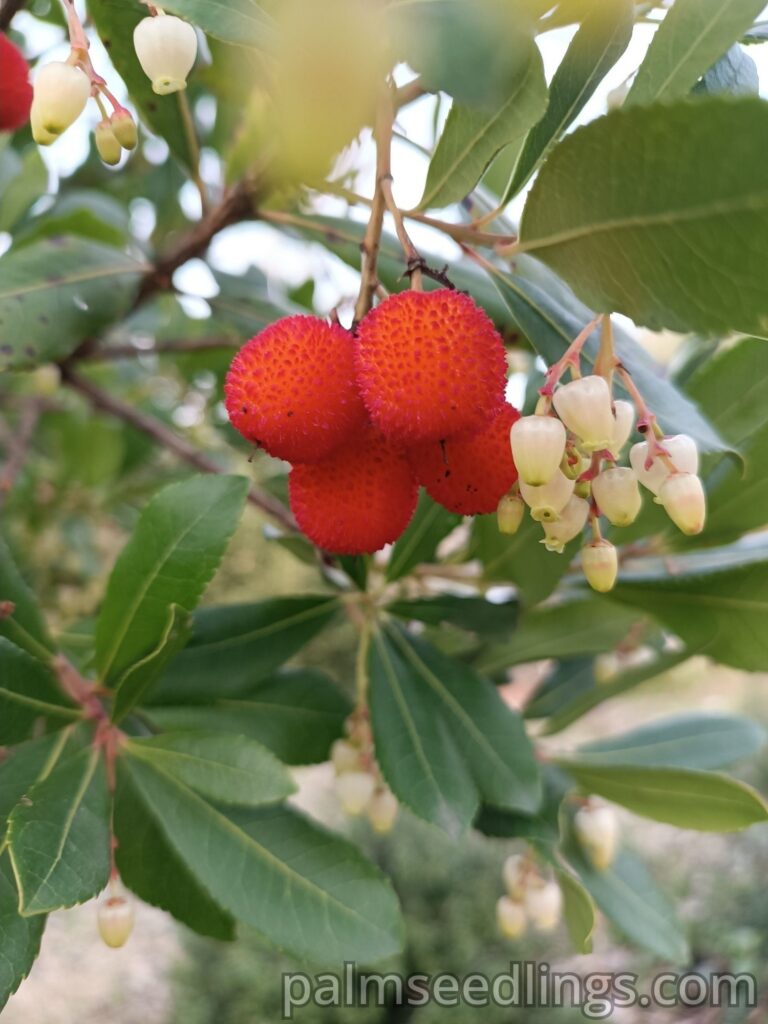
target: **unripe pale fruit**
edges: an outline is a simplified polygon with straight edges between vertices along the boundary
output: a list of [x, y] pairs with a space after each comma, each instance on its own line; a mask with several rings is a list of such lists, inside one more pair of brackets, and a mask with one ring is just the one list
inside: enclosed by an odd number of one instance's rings
[[[646, 469], [646, 462], [648, 458], [648, 442], [640, 442], [630, 448], [630, 463], [641, 484], [657, 496], [663, 483], [672, 472], [665, 461], [658, 457], [654, 459], [650, 467]], [[698, 473], [699, 459], [696, 444], [688, 435], [680, 434], [664, 438], [660, 443], [668, 453], [675, 468], [682, 473]]]
[[109, 121], [101, 121], [94, 129], [95, 144], [100, 158], [107, 165], [114, 166], [118, 164], [122, 155], [122, 148], [114, 134]]
[[619, 457], [633, 430], [635, 418], [635, 412], [633, 404], [624, 400], [616, 400], [614, 404], [614, 431], [609, 449], [615, 459]]
[[105, 944], [111, 948], [120, 948], [126, 943], [132, 932], [134, 925], [134, 912], [132, 904], [128, 899], [122, 896], [110, 896], [99, 904], [97, 912], [97, 922], [100, 935]]
[[521, 418], [514, 424], [510, 433], [510, 438], [513, 455], [520, 479], [530, 486], [540, 486], [547, 483], [559, 469], [565, 451], [566, 439], [566, 431], [561, 421], [553, 417], [532, 415]]
[[132, 150], [137, 146], [138, 140], [138, 133], [136, 123], [128, 110], [124, 109], [119, 109], [113, 113], [110, 119], [110, 124], [115, 137], [123, 148], [127, 150]]
[[361, 394], [373, 422], [385, 436], [408, 447], [433, 440], [437, 442], [477, 432], [487, 425], [504, 406], [506, 363], [503, 343], [487, 315], [466, 294], [443, 289], [430, 292], [404, 291], [385, 300], [363, 319], [358, 329], [357, 374]]
[[642, 506], [642, 500], [637, 479], [633, 470], [629, 468], [618, 467], [605, 470], [597, 475], [592, 482], [592, 493], [600, 511], [614, 526], [621, 527], [630, 525], [637, 517]]
[[369, 426], [364, 426], [350, 442], [321, 462], [294, 466], [289, 477], [290, 504], [300, 528], [318, 547], [336, 554], [356, 554], [371, 553], [396, 540], [406, 528], [416, 508], [418, 488], [406, 457]]
[[496, 907], [496, 918], [499, 931], [504, 938], [515, 939], [519, 938], [525, 933], [527, 925], [527, 918], [522, 904], [513, 900], [508, 896], [501, 896], [497, 902]]
[[527, 860], [522, 854], [514, 854], [507, 857], [502, 868], [502, 875], [504, 886], [509, 897], [517, 901], [522, 900], [525, 889], [525, 881], [527, 873]]
[[33, 98], [33, 90], [29, 80], [29, 66], [19, 49], [4, 35], [0, 32], [0, 132], [14, 132], [28, 122]]
[[569, 479], [558, 469], [553, 476], [547, 483], [540, 486], [531, 486], [523, 482], [520, 483], [521, 492], [524, 499], [530, 508], [533, 519], [540, 522], [553, 522], [557, 520], [568, 503], [574, 491], [575, 485], [574, 481]]
[[587, 453], [610, 448], [614, 437], [615, 427], [610, 389], [606, 380], [602, 377], [595, 375], [589, 375], [560, 386], [553, 395], [553, 406], [565, 425], [579, 440], [580, 445]]
[[558, 884], [554, 880], [530, 884], [526, 889], [523, 902], [526, 915], [537, 930], [543, 932], [552, 931], [560, 923], [562, 912], [562, 893]]
[[45, 65], [38, 71], [34, 81], [34, 96], [31, 113], [34, 140], [42, 144], [50, 144], [50, 137], [57, 138], [77, 120], [84, 110], [90, 95], [91, 86], [88, 76], [80, 68], [64, 62], [52, 62]]
[[589, 502], [574, 494], [562, 511], [558, 520], [550, 523], [544, 521], [543, 525], [545, 536], [542, 542], [549, 551], [562, 553], [568, 543], [580, 534], [586, 523], [589, 512]]
[[578, 839], [589, 859], [598, 870], [605, 870], [614, 860], [617, 852], [619, 839], [619, 825], [618, 818], [613, 808], [601, 803], [592, 802], [578, 809], [574, 817], [574, 828]]
[[525, 504], [520, 494], [508, 494], [501, 497], [497, 508], [497, 520], [499, 532], [506, 535], [513, 535], [517, 533], [522, 523], [525, 513]]
[[513, 406], [506, 404], [487, 427], [469, 438], [425, 443], [409, 450], [408, 456], [417, 482], [424, 486], [431, 497], [449, 511], [462, 515], [474, 515], [490, 513], [496, 510], [500, 500], [518, 479], [508, 440], [510, 427], [519, 417], [519, 413]]
[[582, 569], [589, 585], [596, 591], [602, 593], [609, 592], [615, 585], [618, 573], [618, 557], [616, 548], [609, 541], [601, 540], [592, 543], [582, 548], [581, 555]]
[[192, 25], [170, 14], [144, 18], [134, 29], [134, 45], [137, 57], [146, 75], [152, 82], [153, 91], [157, 94], [164, 95], [186, 89], [187, 78], [194, 65], [197, 54], [197, 35]]
[[335, 787], [338, 798], [345, 813], [351, 816], [358, 816], [366, 809], [373, 796], [376, 785], [373, 776], [366, 772], [358, 771], [351, 771], [338, 776], [335, 781]]
[[701, 533], [704, 527], [706, 518], [706, 497], [702, 483], [697, 474], [678, 472], [669, 475], [660, 488], [659, 499], [665, 510], [674, 523], [684, 534], [693, 535]]
[[300, 315], [284, 318], [272, 324], [253, 338], [235, 355], [225, 382], [225, 402], [231, 423], [246, 439], [262, 447], [271, 455], [291, 462], [308, 463], [324, 459], [346, 442], [352, 440], [366, 422], [365, 410], [357, 392], [354, 377], [354, 342], [350, 333], [317, 317]]
[[359, 770], [360, 766], [360, 749], [346, 740], [342, 739], [338, 739], [333, 744], [331, 748], [331, 761], [337, 774], [341, 774], [351, 771]]
[[387, 834], [391, 831], [397, 816], [399, 804], [396, 798], [390, 790], [384, 789], [376, 792], [368, 805], [367, 814], [369, 822], [376, 833], [382, 835]]

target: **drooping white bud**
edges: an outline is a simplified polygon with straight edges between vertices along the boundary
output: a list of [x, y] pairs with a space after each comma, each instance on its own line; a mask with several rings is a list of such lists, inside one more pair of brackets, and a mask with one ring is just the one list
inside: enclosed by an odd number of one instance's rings
[[513, 900], [508, 896], [501, 896], [497, 902], [496, 907], [496, 915], [499, 932], [505, 937], [511, 939], [520, 938], [525, 932], [527, 924], [527, 918], [522, 904]]
[[369, 773], [361, 771], [349, 771], [337, 777], [335, 783], [336, 792], [343, 809], [350, 816], [360, 815], [367, 807], [375, 791], [375, 780]]
[[105, 120], [97, 124], [94, 130], [94, 134], [97, 151], [102, 161], [109, 166], [114, 166], [118, 164], [122, 155], [122, 148], [114, 134], [110, 122]]
[[606, 804], [591, 801], [578, 810], [574, 817], [574, 826], [577, 837], [584, 851], [593, 865], [599, 870], [605, 870], [615, 859], [619, 842], [619, 821], [614, 809]]
[[337, 774], [358, 770], [360, 769], [360, 752], [358, 748], [346, 740], [342, 739], [338, 739], [333, 744], [331, 748], [331, 761]]
[[539, 486], [548, 482], [559, 468], [565, 450], [566, 432], [562, 423], [553, 416], [533, 415], [521, 418], [513, 424], [510, 434], [513, 458], [521, 481], [533, 486]]
[[[657, 496], [664, 481], [670, 474], [671, 470], [663, 459], [656, 457], [649, 468], [645, 469], [649, 451], [648, 442], [639, 442], [630, 449], [630, 463], [641, 484]], [[687, 435], [680, 434], [664, 438], [660, 443], [669, 454], [672, 463], [679, 472], [698, 474], [699, 458], [695, 441]]]
[[111, 948], [120, 948], [126, 943], [132, 932], [134, 924], [134, 911], [132, 903], [125, 897], [120, 895], [111, 895], [99, 903], [97, 914], [97, 922], [100, 935], [105, 944]]
[[606, 380], [602, 376], [590, 375], [570, 382], [558, 388], [553, 395], [553, 404], [555, 409], [567, 428], [579, 438], [581, 447], [588, 452], [592, 452], [610, 448], [613, 440], [615, 428], [610, 389]]
[[39, 69], [34, 81], [34, 91], [31, 118], [35, 142], [46, 145], [59, 136], [77, 120], [84, 110], [90, 95], [91, 85], [87, 74], [79, 67], [63, 62], [51, 62]]
[[525, 911], [529, 919], [537, 930], [543, 932], [550, 932], [560, 923], [562, 911], [562, 893], [559, 885], [554, 881], [545, 881], [531, 885], [526, 889], [523, 902]]
[[692, 473], [678, 472], [669, 475], [660, 488], [659, 499], [665, 510], [674, 523], [684, 534], [693, 535], [701, 533], [704, 527], [706, 518], [706, 497], [700, 477]]
[[630, 402], [623, 400], [616, 400], [614, 404], [614, 432], [609, 449], [614, 458], [618, 459], [633, 430], [635, 418], [634, 406]]
[[619, 467], [605, 470], [597, 475], [592, 482], [592, 493], [600, 511], [615, 527], [629, 526], [636, 519], [642, 506], [642, 500], [637, 479], [632, 469]]
[[525, 512], [525, 503], [519, 494], [507, 494], [500, 499], [497, 509], [497, 520], [499, 532], [506, 535], [513, 535], [517, 533], [523, 520]]
[[523, 896], [525, 887], [525, 879], [528, 873], [526, 857], [520, 854], [514, 854], [507, 857], [502, 868], [502, 877], [507, 894], [514, 900], [521, 900]]
[[604, 540], [599, 540], [585, 546], [581, 552], [582, 569], [589, 585], [598, 592], [603, 593], [610, 591], [614, 587], [618, 573], [618, 560], [617, 551], [613, 544]]
[[542, 542], [548, 551], [562, 553], [568, 543], [581, 533], [586, 523], [589, 512], [589, 503], [585, 499], [574, 495], [570, 499], [560, 514], [560, 518], [554, 522], [543, 524], [545, 536]]
[[152, 82], [153, 91], [157, 94], [164, 95], [180, 91], [186, 88], [188, 76], [195, 62], [197, 54], [197, 35], [192, 25], [181, 19], [171, 15], [162, 15], [143, 19], [134, 29], [134, 45], [137, 57], [146, 75]]
[[130, 112], [126, 109], [122, 108], [115, 111], [110, 118], [110, 124], [114, 135], [122, 147], [127, 150], [133, 150], [137, 146], [138, 140], [138, 133], [136, 124]]
[[391, 790], [383, 789], [376, 792], [370, 802], [367, 811], [368, 819], [375, 832], [382, 835], [390, 832], [397, 816], [399, 804]]
[[552, 522], [558, 519], [574, 492], [575, 482], [569, 479], [558, 469], [548, 482], [539, 486], [531, 486], [521, 481], [520, 485], [522, 496], [531, 509], [531, 514], [533, 519], [540, 522]]

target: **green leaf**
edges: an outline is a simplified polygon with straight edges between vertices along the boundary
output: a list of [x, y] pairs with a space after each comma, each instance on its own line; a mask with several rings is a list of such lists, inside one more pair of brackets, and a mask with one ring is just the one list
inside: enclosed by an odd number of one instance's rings
[[123, 883], [143, 900], [170, 913], [178, 920], [200, 934], [223, 940], [232, 940], [235, 936], [234, 920], [214, 902], [196, 880], [163, 832], [131, 783], [121, 761], [118, 767], [114, 817], [115, 834], [117, 839], [116, 862]]
[[151, 82], [140, 66], [133, 44], [134, 27], [147, 15], [147, 7], [139, 0], [90, 0], [89, 14], [117, 72], [123, 79], [144, 123], [153, 133], [162, 137], [166, 141], [177, 160], [188, 169], [194, 164], [180, 111], [178, 95], [158, 96], [153, 92]]
[[118, 250], [78, 238], [43, 239], [19, 250], [11, 250], [0, 259], [0, 322], [3, 328], [3, 342], [0, 346], [0, 370], [25, 368], [65, 358], [86, 338], [94, 337], [128, 311], [141, 276], [149, 268]]
[[129, 755], [147, 761], [209, 799], [237, 806], [254, 806], [281, 801], [295, 792], [296, 787], [288, 773], [272, 753], [255, 741], [242, 736], [225, 736], [220, 733], [199, 731], [175, 733], [144, 739], [129, 741], [126, 749]]
[[285, 808], [220, 810], [156, 767], [132, 757], [127, 767], [131, 778], [163, 834], [198, 882], [221, 907], [259, 932], [279, 948], [305, 959], [335, 965], [348, 958], [366, 964], [398, 952], [401, 945], [401, 926], [396, 899], [386, 879], [349, 844]]
[[43, 617], [36, 600], [19, 571], [8, 547], [4, 540], [0, 536], [0, 602], [9, 602], [15, 606], [11, 617], [0, 617], [0, 635], [5, 637], [34, 656], [40, 657], [54, 650], [54, 645], [47, 630]]
[[761, 425], [756, 432], [749, 437], [741, 449], [744, 461], [744, 466], [735, 460], [723, 461], [706, 480], [708, 508], [705, 537], [730, 540], [748, 531], [761, 528], [768, 522], [768, 479], [764, 470], [768, 453], [768, 422]]
[[45, 918], [41, 916], [30, 918], [21, 917], [18, 913], [18, 896], [14, 879], [8, 857], [0, 854], [0, 935], [2, 935], [2, 956], [0, 956], [0, 1011], [5, 1006], [8, 1000], [27, 976], [38, 954], [45, 925]]
[[485, 835], [497, 838], [522, 838], [551, 846], [560, 840], [560, 815], [563, 798], [573, 787], [572, 779], [553, 764], [548, 762], [542, 766], [543, 796], [541, 805], [535, 814], [527, 814], [499, 809], [486, 805], [482, 806], [473, 827]]
[[[570, 343], [593, 317], [593, 312], [576, 300], [550, 271], [545, 270], [544, 277], [535, 283], [522, 274], [494, 276], [495, 283], [518, 325], [547, 363], [551, 364], [561, 357]], [[695, 439], [703, 451], [724, 451], [728, 447], [690, 399], [664, 376], [664, 370], [630, 336], [614, 325], [614, 344], [618, 356], [629, 371], [641, 392], [653, 396], [654, 411], [667, 433], [687, 433]], [[598, 350], [598, 338], [594, 332], [583, 349], [583, 358], [587, 366], [593, 366]], [[627, 397], [620, 386], [619, 393]]]
[[386, 573], [387, 578], [390, 582], [408, 574], [416, 565], [434, 560], [439, 543], [462, 521], [462, 517], [448, 511], [429, 497], [425, 492], [421, 492], [416, 512], [405, 532], [394, 545]]
[[615, 648], [639, 619], [637, 614], [607, 604], [594, 596], [567, 600], [554, 605], [525, 611], [516, 630], [509, 641], [487, 647], [481, 656], [478, 667], [481, 672], [493, 673], [514, 664], [549, 658], [557, 658], [600, 653]]
[[581, 746], [571, 755], [590, 765], [604, 765], [661, 766], [703, 770], [719, 768], [755, 755], [765, 746], [766, 734], [762, 727], [755, 722], [741, 716], [720, 714], [693, 713], [656, 721], [619, 735]]
[[27, 792], [25, 801], [16, 807], [9, 819], [8, 846], [19, 889], [20, 912], [24, 915], [40, 914], [84, 902], [97, 894], [107, 883], [110, 866], [109, 805], [105, 767], [99, 750], [86, 749], [57, 765], [54, 772]]
[[156, 494], [141, 516], [131, 538], [124, 548], [112, 572], [96, 629], [96, 664], [101, 680], [110, 685], [118, 683], [124, 672], [156, 646], [167, 631], [170, 606], [175, 605], [188, 612], [192, 611], [215, 572], [239, 520], [249, 485], [244, 477], [200, 475], [166, 487]]
[[768, 333], [768, 298], [761, 269], [760, 249], [768, 231], [768, 195], [762, 173], [761, 141], [768, 138], [768, 105], [756, 98], [711, 98], [707, 100], [618, 110], [569, 135], [551, 154], [528, 198], [520, 226], [521, 250], [532, 252], [563, 277], [586, 304], [601, 312], [619, 312], [652, 329], [668, 328], [680, 331]]
[[519, 74], [501, 103], [492, 112], [456, 103], [452, 107], [429, 167], [424, 192], [418, 207], [445, 207], [464, 198], [475, 186], [496, 154], [505, 146], [521, 138], [543, 113], [547, 104], [547, 90], [540, 53], [532, 42], [529, 60], [520, 66]]
[[125, 245], [130, 235], [130, 216], [126, 207], [111, 196], [94, 189], [75, 189], [58, 196], [52, 207], [43, 214], [26, 223], [14, 238], [14, 245], [26, 245], [43, 238], [66, 235], [74, 235], [117, 247]]
[[272, 21], [257, 0], [188, 0], [169, 0], [164, 6], [164, 10], [186, 18], [214, 37], [227, 42], [242, 46], [262, 47], [270, 41], [274, 32], [274, 27]]
[[768, 408], [764, 400], [764, 380], [766, 369], [766, 347], [764, 339], [745, 338], [720, 349], [700, 366], [686, 384], [686, 391], [729, 442], [739, 447], [753, 434], [768, 422]]
[[0, 142], [0, 232], [11, 232], [29, 209], [46, 191], [48, 184], [48, 171], [41, 157], [39, 148], [35, 145], [29, 146], [21, 155], [9, 145], [3, 146]]
[[759, 0], [731, 0], [727, 3], [717, 0], [676, 0], [655, 32], [648, 50], [625, 101], [627, 105], [648, 104], [662, 99], [666, 101], [683, 97], [704, 73], [744, 34], [764, 8], [764, 3]]
[[514, 171], [512, 179], [503, 197], [503, 203], [519, 192], [545, 158], [549, 150], [579, 114], [597, 87], [625, 50], [632, 35], [634, 24], [634, 9], [631, 0], [603, 0], [588, 10], [551, 82], [549, 104], [543, 117], [531, 130]]
[[602, 765], [558, 758], [558, 764], [574, 777], [585, 792], [599, 795], [639, 815], [682, 828], [704, 831], [728, 832], [741, 830], [753, 824], [768, 820], [768, 806], [756, 791], [744, 784], [721, 774], [677, 768], [653, 767], [613, 764]]
[[518, 602], [513, 598], [495, 602], [487, 600], [483, 597], [462, 597], [451, 594], [442, 594], [431, 597], [399, 600], [387, 606], [386, 611], [403, 619], [421, 621], [434, 626], [449, 623], [471, 632], [487, 635], [510, 632], [514, 629], [518, 612]]
[[757, 95], [759, 91], [759, 74], [754, 60], [738, 45], [733, 45], [705, 74], [692, 90], [694, 95], [710, 95], [724, 93], [735, 95]]
[[115, 701], [112, 716], [114, 721], [119, 721], [141, 701], [147, 691], [159, 677], [172, 659], [186, 646], [190, 635], [189, 623], [190, 617], [187, 611], [174, 604], [168, 610], [167, 624], [154, 650], [128, 668], [117, 684]]
[[305, 669], [283, 672], [256, 683], [238, 699], [217, 699], [206, 705], [175, 707], [152, 707], [148, 712], [151, 720], [163, 729], [207, 729], [247, 736], [262, 743], [281, 760], [290, 764], [311, 764], [326, 760], [332, 742], [343, 734], [343, 724], [352, 710], [352, 703], [325, 674]]
[[593, 900], [585, 888], [570, 872], [556, 867], [555, 876], [563, 895], [563, 915], [572, 944], [579, 953], [592, 953], [592, 937], [596, 923], [596, 910]]
[[15, 744], [30, 737], [35, 720], [49, 716], [61, 720], [78, 719], [81, 712], [66, 702], [52, 674], [46, 666], [4, 638], [0, 636], [0, 744]]
[[36, 739], [8, 748], [0, 758], [0, 852], [4, 849], [9, 816], [25, 794], [34, 784], [46, 777], [60, 758], [72, 734], [68, 728]]

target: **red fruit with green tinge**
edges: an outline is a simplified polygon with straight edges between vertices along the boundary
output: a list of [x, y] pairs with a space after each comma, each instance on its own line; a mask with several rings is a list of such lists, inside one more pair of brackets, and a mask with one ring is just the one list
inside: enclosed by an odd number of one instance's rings
[[340, 327], [311, 316], [296, 315], [279, 320], [251, 339], [234, 357], [225, 384], [225, 402], [231, 423], [245, 438], [274, 456], [292, 462], [308, 463], [326, 458], [355, 434], [366, 422], [365, 410], [356, 388], [354, 373], [354, 342], [352, 336]]
[[33, 96], [33, 90], [29, 80], [29, 66], [19, 49], [4, 35], [0, 34], [0, 131], [14, 132], [28, 122]]
[[510, 427], [521, 415], [512, 405], [505, 405], [488, 426], [470, 438], [433, 442], [409, 450], [409, 459], [418, 482], [424, 486], [431, 497], [450, 511], [463, 515], [495, 513], [499, 502], [517, 480], [518, 474], [512, 457], [509, 436]]

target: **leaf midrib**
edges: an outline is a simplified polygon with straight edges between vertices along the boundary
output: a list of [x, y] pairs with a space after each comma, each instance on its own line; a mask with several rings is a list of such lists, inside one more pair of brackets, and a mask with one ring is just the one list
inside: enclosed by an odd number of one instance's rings
[[290, 616], [245, 632], [210, 641], [202, 639], [198, 644], [193, 643], [186, 649], [190, 652], [203, 652], [207, 653], [213, 650], [238, 646], [270, 635], [311, 619], [328, 611], [337, 603], [337, 599], [332, 597], [319, 604]]

